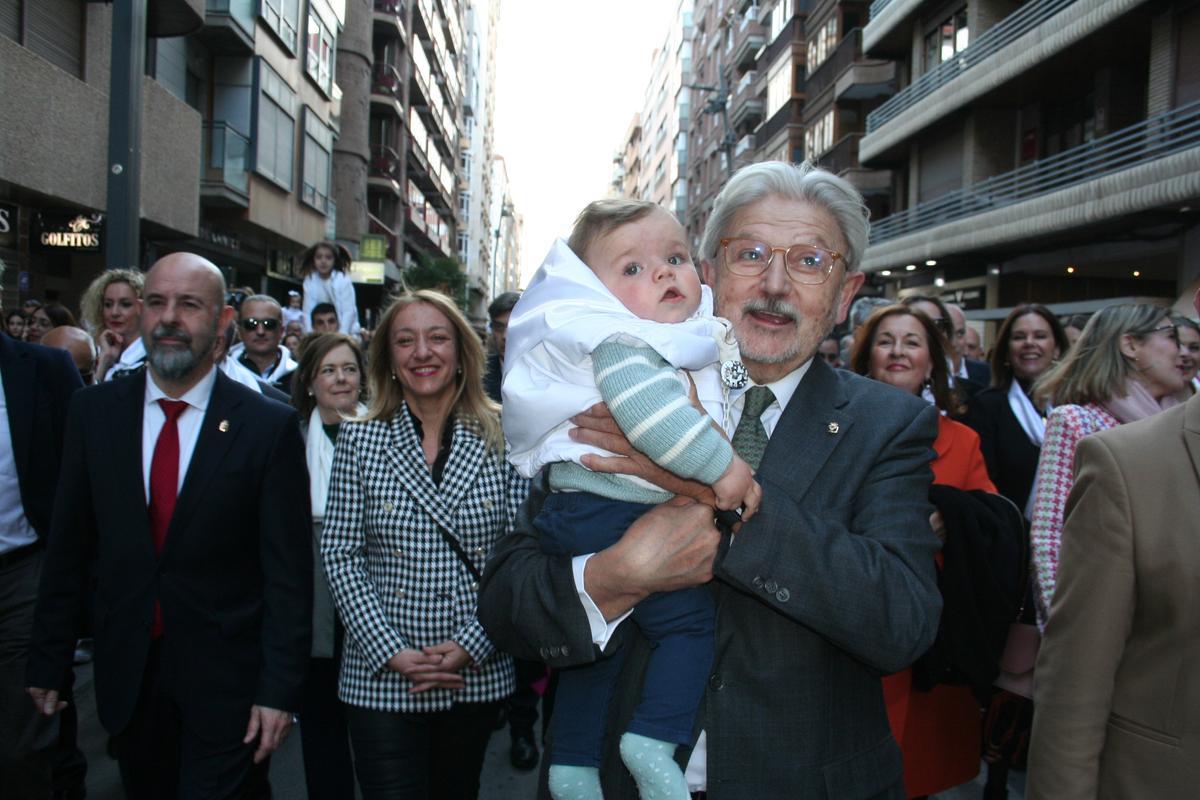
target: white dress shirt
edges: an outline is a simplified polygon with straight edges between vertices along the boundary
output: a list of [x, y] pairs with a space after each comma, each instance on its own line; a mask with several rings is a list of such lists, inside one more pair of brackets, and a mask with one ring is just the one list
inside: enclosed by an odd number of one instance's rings
[[[587, 561], [594, 553], [574, 557], [572, 562], [574, 582], [581, 602], [587, 615], [594, 643], [603, 650], [618, 626], [632, 613], [632, 608], [611, 621], [606, 620], [598, 607], [586, 592], [584, 582], [584, 572]], [[769, 439], [772, 434], [786, 407], [812, 363], [811, 359], [777, 381], [766, 385], [776, 397], [764, 410], [760, 420]], [[706, 789], [706, 735], [702, 729], [684, 774], [690, 791], [701, 791]], [[745, 394], [753, 384], [748, 384], [745, 388], [731, 391], [726, 434], [731, 438], [741, 417]]]
[[207, 409], [216, 380], [216, 368], [212, 367], [204, 377], [181, 397], [176, 398], [168, 395], [156, 384], [152, 370], [147, 370], [143, 418], [142, 443], [144, 488], [148, 506], [150, 498], [150, 477], [153, 455], [158, 439], [166, 420], [165, 413], [159, 403], [159, 399], [180, 400], [186, 402], [188, 406], [177, 419], [179, 442], [179, 461], [177, 493], [181, 490], [197, 443], [203, 419]]
[[0, 553], [6, 553], [35, 542], [38, 536], [24, 513], [7, 408], [7, 403], [2, 377], [0, 377]]
[[112, 380], [120, 373], [126, 373], [141, 367], [146, 359], [147, 355], [142, 339], [139, 337], [130, 343], [121, 354], [117, 361], [112, 365], [104, 377], [105, 382]]

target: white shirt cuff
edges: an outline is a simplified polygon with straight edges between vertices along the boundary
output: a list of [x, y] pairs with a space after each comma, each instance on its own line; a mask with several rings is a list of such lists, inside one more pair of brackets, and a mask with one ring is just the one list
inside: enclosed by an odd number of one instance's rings
[[603, 650], [619, 625], [623, 621], [632, 613], [632, 609], [628, 610], [610, 622], [606, 620], [598, 607], [586, 592], [584, 581], [585, 565], [594, 553], [574, 557], [572, 561], [573, 576], [577, 592], [588, 619], [593, 643]]

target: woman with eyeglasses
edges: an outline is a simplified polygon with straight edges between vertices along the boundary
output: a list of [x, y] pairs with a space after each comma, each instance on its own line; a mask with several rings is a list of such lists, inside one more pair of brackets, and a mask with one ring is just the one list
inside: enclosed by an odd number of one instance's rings
[[69, 310], [58, 302], [49, 302], [37, 308], [34, 312], [26, 329], [26, 341], [33, 343], [39, 343], [43, 335], [55, 327], [64, 326], [76, 326], [76, 320]]
[[340, 333], [314, 335], [304, 350], [292, 381], [292, 405], [299, 411], [306, 447], [313, 521], [314, 587], [312, 656], [300, 708], [300, 731], [307, 792], [310, 800], [337, 800], [354, 797], [354, 774], [345, 709], [338, 697], [338, 678], [345, 630], [334, 607], [320, 553], [320, 546], [335, 445], [343, 420], [363, 415], [365, 361], [361, 348], [351, 337]]
[[1177, 331], [1165, 309], [1149, 304], [1112, 305], [1094, 314], [1065, 358], [1046, 372], [1034, 387], [1034, 403], [1054, 405], [1048, 418], [1035, 481], [1031, 533], [1038, 627], [1044, 630], [1057, 579], [1064, 508], [1073, 483], [1073, 467], [1076, 444], [1087, 435], [1149, 416], [1178, 402], [1174, 397], [1185, 385]]
[[85, 291], [80, 304], [84, 327], [96, 342], [99, 352], [94, 374], [97, 383], [110, 379], [112, 373], [135, 369], [145, 360], [145, 351], [140, 338], [140, 323], [144, 277], [141, 271], [134, 269], [113, 269], [104, 271], [94, 279]]

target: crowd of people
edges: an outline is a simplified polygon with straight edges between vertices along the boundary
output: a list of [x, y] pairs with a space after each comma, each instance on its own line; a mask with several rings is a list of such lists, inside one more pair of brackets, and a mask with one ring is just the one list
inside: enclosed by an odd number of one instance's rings
[[1200, 516], [1200, 327], [1153, 304], [1117, 305], [1063, 320], [1041, 305], [1016, 306], [986, 342], [961, 308], [932, 296], [858, 297], [869, 225], [861, 197], [846, 181], [811, 166], [766, 162], [740, 169], [719, 195], [695, 255], [678, 221], [654, 204], [614, 199], [589, 204], [522, 293], [495, 298], [485, 339], [445, 294], [404, 290], [381, 308], [374, 334], [361, 327], [344, 247], [321, 241], [301, 257], [303, 285], [282, 298], [226, 285], [221, 270], [196, 254], [171, 253], [143, 271], [108, 269], [84, 292], [77, 317], [58, 303], [32, 301], [6, 314], [0, 364], [0, 796], [21, 798], [84, 797], [86, 768], [76, 745], [72, 668], [80, 640], [93, 641], [96, 703], [129, 798], [267, 798], [269, 757], [297, 727], [309, 798], [476, 798], [488, 739], [507, 722], [514, 768], [543, 767], [539, 795], [561, 800], [787, 797], [924, 798], [973, 780], [986, 768], [984, 798], [1004, 798], [1011, 769], [1028, 769], [1027, 798], [1188, 797], [1197, 781], [1196, 715], [1188, 669], [1198, 632], [1192, 611], [1200, 557], [1182, 520]]

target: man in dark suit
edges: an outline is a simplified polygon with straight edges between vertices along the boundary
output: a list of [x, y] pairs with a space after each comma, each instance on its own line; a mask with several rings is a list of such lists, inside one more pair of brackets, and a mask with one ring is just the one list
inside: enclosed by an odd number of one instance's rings
[[[490, 557], [479, 599], [480, 617], [493, 642], [519, 656], [539, 655], [556, 668], [590, 663], [614, 636], [625, 638], [626, 664], [610, 714], [610, 731], [600, 772], [606, 798], [636, 798], [636, 789], [617, 759], [616, 744], [636, 702], [648, 648], [633, 628], [620, 622], [648, 594], [711, 582], [717, 608], [716, 653], [699, 721], [703, 730], [694, 749], [676, 752], [690, 787], [715, 799], [772, 797], [903, 798], [902, 763], [888, 724], [879, 677], [911, 664], [934, 640], [940, 609], [928, 499], [937, 415], [932, 405], [814, 359], [819, 343], [845, 314], [864, 276], [855, 270], [868, 240], [865, 209], [854, 187], [822, 170], [766, 161], [738, 171], [717, 199], [701, 244], [703, 274], [714, 291], [716, 311], [732, 321], [753, 385], [732, 388], [730, 408], [742, 457], [759, 462], [756, 474], [765, 491], [760, 509], [730, 541], [720, 541], [710, 506], [679, 499], [648, 512], [610, 549], [575, 559], [544, 556], [527, 520]], [[656, 469], [606, 426], [607, 416], [591, 414], [576, 419], [602, 431], [578, 430], [573, 435], [624, 456], [586, 457], [589, 468], [642, 475], [675, 491], [712, 499], [705, 486], [690, 485]], [[537, 490], [525, 512], [536, 515]]]
[[49, 797], [51, 784], [50, 748], [56, 736], [56, 725], [36, 714], [24, 692], [26, 661], [33, 624], [33, 611], [51, 517], [53, 498], [61, 458], [66, 417], [71, 394], [82, 385], [78, 372], [65, 351], [19, 342], [0, 333], [0, 465], [0, 797]]
[[953, 324], [952, 345], [952, 353], [956, 375], [984, 388], [990, 387], [991, 379], [991, 371], [989, 365], [985, 362], [969, 357], [968, 350], [968, 330], [965, 313], [961, 307], [953, 303], [946, 303]]
[[178, 252], [161, 259], [147, 274], [141, 330], [147, 353], [147, 371], [79, 392], [72, 404], [27, 673], [31, 696], [45, 715], [61, 707], [57, 692], [71, 663], [75, 626], [89, 565], [95, 572], [95, 671], [99, 717], [113, 739], [127, 795], [132, 798], [245, 798], [265, 792], [266, 759], [288, 733], [309, 656], [311, 604], [311, 523], [307, 502], [296, 502], [308, 482], [296, 413], [228, 379], [212, 363], [219, 335], [231, 318], [220, 271], [200, 257]]

